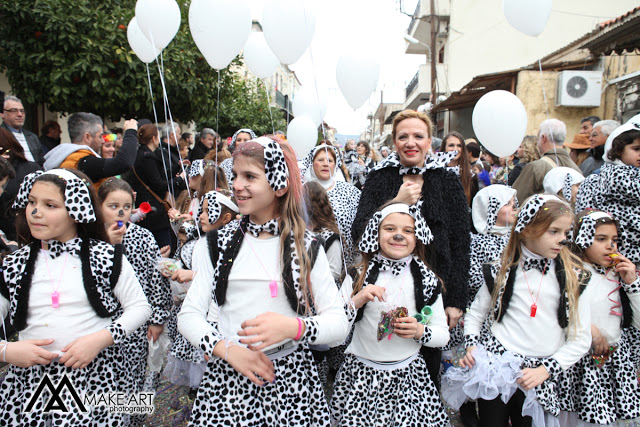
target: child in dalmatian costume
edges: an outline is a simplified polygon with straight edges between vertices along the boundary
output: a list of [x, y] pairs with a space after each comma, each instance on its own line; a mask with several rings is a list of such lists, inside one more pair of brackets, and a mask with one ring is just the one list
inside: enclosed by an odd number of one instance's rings
[[581, 185], [577, 194], [576, 213], [588, 208], [601, 210], [613, 214], [620, 222], [626, 234], [626, 242], [620, 253], [640, 267], [640, 114], [631, 119], [625, 124], [615, 129], [607, 139], [603, 156], [604, 162], [600, 174], [589, 175]]
[[[128, 222], [135, 202], [132, 188], [126, 181], [116, 178], [109, 178], [98, 188], [98, 196], [110, 244], [122, 244], [125, 256], [130, 262], [152, 308], [152, 314], [149, 322], [136, 330], [123, 345], [126, 350], [128, 358], [135, 367], [124, 374], [131, 376], [137, 392], [148, 391], [155, 391], [159, 383], [158, 372], [151, 372], [146, 376], [149, 350], [148, 340], [157, 341], [169, 319], [172, 304], [169, 283], [156, 267], [157, 261], [160, 256], [160, 251], [152, 233], [144, 228]], [[145, 421], [146, 415], [133, 415], [131, 424], [140, 425]]]
[[[180, 268], [173, 274], [172, 279], [189, 286], [194, 276], [192, 268], [192, 258], [194, 249], [199, 240], [203, 241], [200, 245], [205, 245], [205, 234], [224, 226], [234, 220], [239, 208], [232, 199], [221, 192], [215, 191], [210, 191], [203, 196], [201, 205], [196, 212], [196, 218], [199, 218], [203, 238], [190, 240], [182, 246], [178, 258]], [[190, 387], [190, 397], [195, 398], [198, 389], [206, 368], [206, 362], [203, 351], [199, 346], [194, 346], [181, 334], [177, 332], [168, 355], [167, 364], [164, 370], [164, 377], [174, 384], [183, 385]], [[181, 306], [184, 296], [175, 295], [178, 312]]]
[[308, 231], [302, 218], [302, 193], [301, 180], [293, 151], [288, 144], [263, 137], [242, 144], [233, 153], [233, 192], [244, 219], [208, 233], [204, 241], [199, 241], [194, 250], [192, 265], [195, 276], [178, 316], [178, 329], [192, 344], [201, 348], [209, 361], [193, 407], [190, 426], [244, 425], [330, 426], [328, 407], [309, 345], [337, 345], [343, 342], [348, 330], [348, 322], [343, 300], [332, 278], [321, 240]]
[[[366, 228], [359, 245], [364, 257], [359, 276], [354, 281], [347, 275], [342, 289], [353, 289], [353, 302], [358, 311], [352, 340], [346, 351], [345, 361], [337, 374], [331, 406], [333, 418], [339, 426], [395, 426], [406, 425], [439, 426], [449, 425], [449, 420], [435, 385], [430, 378], [425, 361], [420, 352], [421, 346], [440, 347], [446, 344], [450, 336], [442, 301], [440, 281], [425, 263], [424, 247], [434, 239], [420, 212], [420, 206], [410, 207], [403, 203], [391, 203], [375, 213]], [[380, 338], [382, 314], [404, 307], [404, 313], [394, 317], [385, 328], [387, 335]], [[426, 306], [432, 310], [431, 318], [420, 323], [413, 315], [425, 311]]]
[[[527, 199], [520, 211], [499, 267], [485, 269], [485, 280], [465, 318], [464, 325], [466, 356], [460, 360], [461, 367], [452, 367], [442, 376], [442, 397], [456, 410], [468, 399], [477, 399], [480, 425], [508, 425], [510, 420], [512, 426], [559, 427], [560, 404], [555, 381], [562, 372], [567, 370], [587, 353], [591, 342], [588, 291], [582, 292], [590, 274], [583, 271], [581, 261], [565, 247], [567, 235], [571, 230], [573, 214], [569, 205], [555, 196], [547, 195], [536, 195]], [[487, 318], [490, 322], [488, 333], [481, 333]]]
[[633, 347], [631, 342], [640, 327], [640, 282], [634, 264], [618, 252], [625, 244], [623, 232], [617, 219], [602, 211], [588, 210], [579, 213], [574, 229], [574, 241], [576, 250], [583, 258], [586, 270], [592, 274], [589, 285], [591, 297], [590, 301], [592, 341], [591, 351], [572, 367], [561, 375], [559, 382], [559, 393], [561, 397], [562, 425], [583, 427], [597, 425], [640, 425], [640, 387], [632, 358]]
[[46, 374], [55, 387], [66, 374], [79, 395], [108, 392], [134, 393], [138, 387], [125, 372], [134, 369], [135, 361], [129, 358], [122, 344], [150, 318], [151, 309], [132, 266], [123, 255], [122, 247], [104, 243], [106, 238], [104, 225], [96, 211], [99, 207], [90, 180], [78, 172], [64, 169], [54, 169], [44, 173], [36, 172], [25, 177], [14, 203], [14, 208], [19, 210], [18, 219], [21, 235], [26, 237], [25, 246], [3, 259], [0, 280], [0, 316], [8, 318], [19, 333], [19, 342], [0, 343], [0, 358], [12, 365], [1, 386], [0, 424], [10, 426], [87, 425], [96, 426], [120, 426], [129, 424], [129, 417], [119, 413], [110, 413], [105, 406], [89, 406], [87, 412], [81, 412], [69, 392], [63, 392], [60, 396], [68, 408], [67, 412], [56, 411], [44, 412], [50, 393], [40, 394], [30, 412], [26, 410], [39, 384]]

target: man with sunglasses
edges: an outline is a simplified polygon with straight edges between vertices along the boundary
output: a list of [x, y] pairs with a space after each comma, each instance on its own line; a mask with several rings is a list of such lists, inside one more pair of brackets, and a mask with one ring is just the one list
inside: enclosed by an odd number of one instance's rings
[[24, 107], [21, 100], [14, 96], [5, 96], [4, 105], [4, 110], [0, 115], [3, 119], [2, 127], [10, 131], [23, 148], [25, 157], [29, 161], [34, 161], [41, 165], [45, 162], [41, 150], [39, 139], [37, 135], [23, 128], [26, 116]]

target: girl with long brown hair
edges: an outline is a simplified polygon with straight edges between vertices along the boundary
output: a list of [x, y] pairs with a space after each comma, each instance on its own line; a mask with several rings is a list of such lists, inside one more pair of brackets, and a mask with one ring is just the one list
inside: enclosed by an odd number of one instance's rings
[[588, 282], [589, 275], [584, 273], [582, 263], [566, 246], [573, 219], [570, 205], [555, 196], [547, 195], [536, 195], [527, 199], [520, 211], [499, 266], [486, 263], [483, 268], [485, 280], [464, 320], [466, 356], [460, 360], [460, 368], [450, 368], [443, 378], [443, 397], [456, 408], [467, 399], [478, 398], [480, 425], [507, 425], [510, 419], [512, 426], [542, 426], [557, 421], [560, 411], [555, 381], [560, 373], [573, 365], [588, 351], [590, 344], [588, 297], [586, 293], [581, 295], [582, 286]]
[[309, 345], [339, 345], [347, 335], [348, 323], [342, 300], [333, 280], [324, 250], [313, 233], [307, 231], [303, 215], [301, 178], [293, 148], [275, 137], [262, 137], [244, 143], [235, 150], [233, 156], [233, 192], [243, 219], [211, 232], [197, 243], [191, 264], [196, 274], [178, 316], [178, 329], [192, 344], [203, 349], [209, 360], [193, 409], [191, 421], [194, 425], [253, 424], [301, 426], [314, 425], [329, 426], [330, 420], [328, 408]]
[[477, 176], [472, 173], [470, 164], [467, 160], [468, 156], [466, 145], [463, 136], [457, 132], [452, 132], [444, 136], [441, 151], [445, 152], [457, 151], [458, 153], [451, 162], [447, 165], [447, 169], [453, 171], [459, 178], [469, 205], [470, 207], [474, 196], [478, 192], [479, 188]]

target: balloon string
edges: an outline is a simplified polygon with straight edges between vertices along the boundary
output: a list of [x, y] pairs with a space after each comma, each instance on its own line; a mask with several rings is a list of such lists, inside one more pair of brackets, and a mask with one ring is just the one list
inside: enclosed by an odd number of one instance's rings
[[271, 109], [270, 98], [266, 83], [260, 79], [258, 79], [259, 81], [259, 85], [261, 82], [264, 88], [268, 104], [269, 111], [273, 134], [275, 135], [275, 130], [273, 118]]

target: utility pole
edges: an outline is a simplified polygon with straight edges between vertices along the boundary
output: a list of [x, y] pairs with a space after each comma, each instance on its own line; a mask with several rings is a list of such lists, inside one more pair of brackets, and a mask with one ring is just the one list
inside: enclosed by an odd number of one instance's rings
[[437, 78], [436, 64], [438, 52], [436, 52], [436, 40], [438, 28], [436, 26], [436, 21], [435, 0], [430, 0], [430, 30], [431, 36], [430, 45], [431, 67], [431, 92], [430, 101], [433, 107], [435, 106], [436, 100], [436, 76]]

